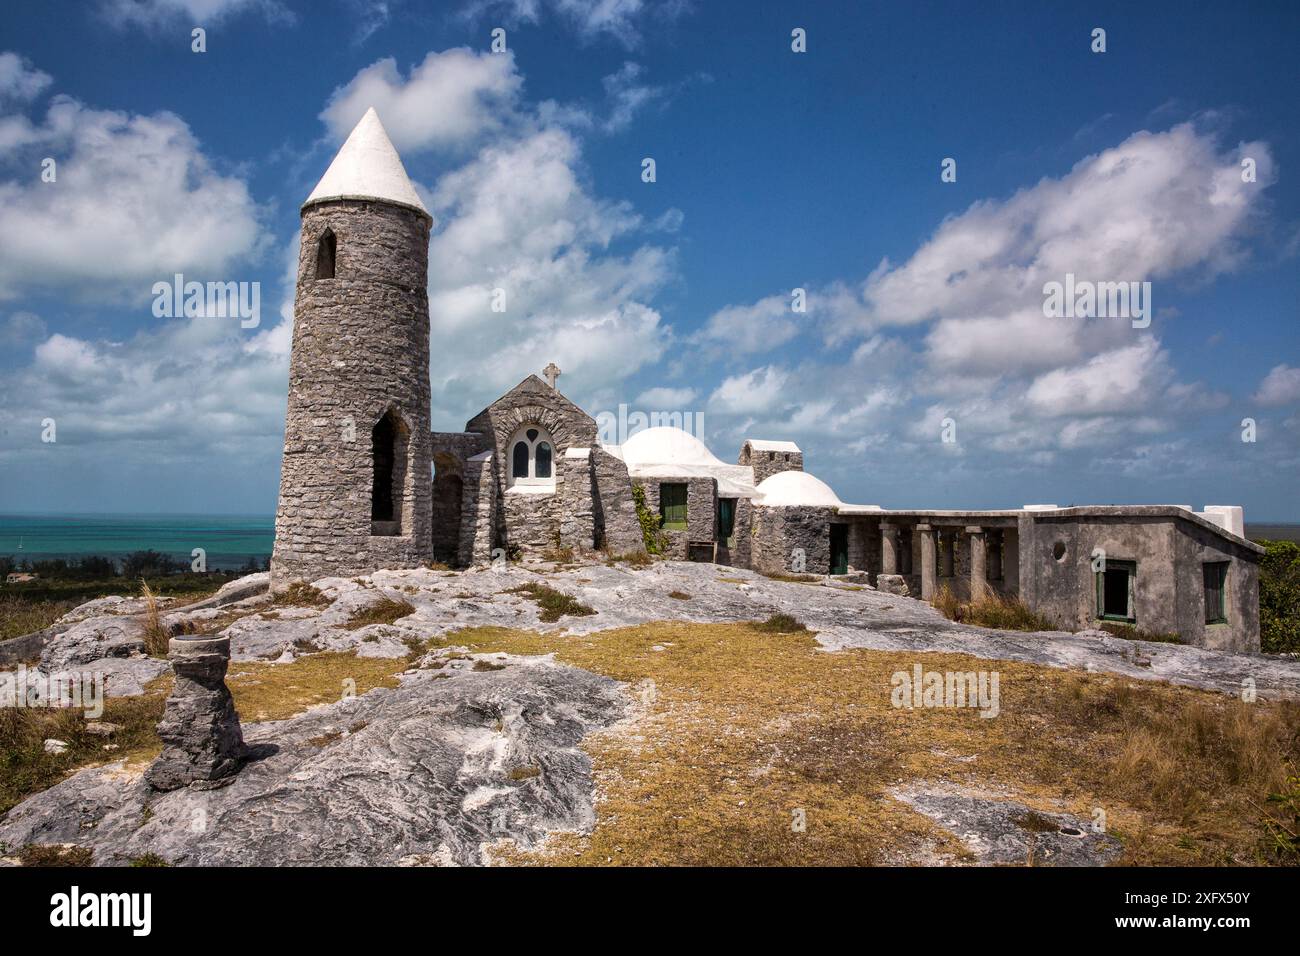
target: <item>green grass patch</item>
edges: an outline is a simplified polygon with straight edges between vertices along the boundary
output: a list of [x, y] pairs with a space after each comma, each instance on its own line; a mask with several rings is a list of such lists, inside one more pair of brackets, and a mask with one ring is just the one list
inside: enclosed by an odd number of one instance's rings
[[376, 603], [355, 611], [344, 626], [346, 629], [353, 630], [376, 624], [390, 624], [415, 612], [414, 606], [403, 600], [393, 600], [385, 597]]

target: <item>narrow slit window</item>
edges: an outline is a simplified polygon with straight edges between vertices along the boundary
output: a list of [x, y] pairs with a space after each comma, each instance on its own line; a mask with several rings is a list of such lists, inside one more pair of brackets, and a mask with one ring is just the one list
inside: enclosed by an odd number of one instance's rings
[[335, 235], [328, 227], [318, 241], [316, 268], [316, 279], [335, 279], [336, 241]]

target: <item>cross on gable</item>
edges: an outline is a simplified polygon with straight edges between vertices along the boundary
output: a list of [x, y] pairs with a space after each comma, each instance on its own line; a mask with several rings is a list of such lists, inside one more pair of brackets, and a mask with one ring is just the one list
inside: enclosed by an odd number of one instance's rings
[[543, 375], [550, 387], [555, 388], [557, 380], [561, 373], [561, 369], [552, 362], [543, 371]]

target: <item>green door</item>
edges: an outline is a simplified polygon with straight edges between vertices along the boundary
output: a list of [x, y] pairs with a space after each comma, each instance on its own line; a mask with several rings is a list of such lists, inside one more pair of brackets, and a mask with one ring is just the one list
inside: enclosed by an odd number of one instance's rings
[[841, 523], [831, 523], [830, 528], [830, 574], [837, 575], [848, 573], [848, 525]]
[[734, 534], [734, 525], [736, 500], [729, 498], [719, 498], [718, 506], [717, 540], [728, 547], [732, 545], [731, 539]]

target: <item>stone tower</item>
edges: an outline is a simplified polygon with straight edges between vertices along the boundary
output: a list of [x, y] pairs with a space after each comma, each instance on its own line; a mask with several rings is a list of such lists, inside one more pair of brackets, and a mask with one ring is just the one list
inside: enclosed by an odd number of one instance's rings
[[431, 221], [373, 107], [360, 120], [303, 206], [283, 462], [271, 569], [274, 588], [281, 589], [293, 581], [416, 566], [432, 559], [431, 512], [429, 339], [427, 268]]

